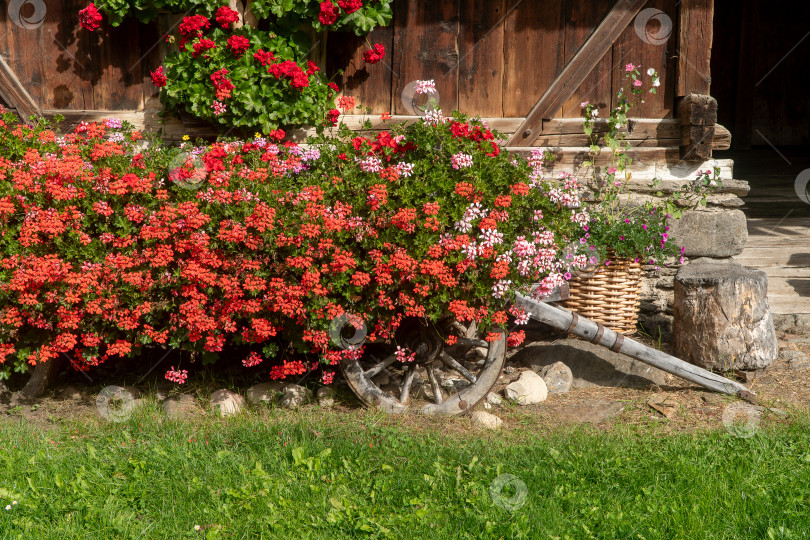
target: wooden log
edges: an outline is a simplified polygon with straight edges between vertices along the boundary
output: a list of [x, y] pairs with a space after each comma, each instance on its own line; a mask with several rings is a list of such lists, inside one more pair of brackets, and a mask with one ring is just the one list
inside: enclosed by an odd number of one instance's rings
[[715, 132], [714, 127], [717, 121], [717, 101], [711, 96], [699, 94], [693, 94], [683, 98], [678, 106], [678, 116], [682, 126], [681, 147], [681, 158], [687, 161], [705, 161], [711, 157]]
[[629, 356], [647, 364], [710, 389], [723, 393], [740, 397], [744, 399], [752, 399], [754, 394], [743, 385], [657, 350], [650, 348], [600, 325], [561, 308], [517, 294], [514, 303], [527, 311], [530, 315], [534, 319], [620, 353]]
[[674, 349], [678, 355], [690, 362], [705, 368], [726, 371], [738, 369], [759, 369], [769, 366], [779, 354], [772, 315], [767, 301], [768, 283], [767, 276], [763, 271], [748, 269], [736, 263], [724, 263], [707, 260], [699, 260], [681, 268], [675, 276], [674, 285], [673, 325]]
[[619, 0], [589, 38], [545, 92], [529, 113], [527, 117], [507, 144], [508, 146], [531, 145], [537, 137], [542, 127], [542, 120], [553, 116], [571, 96], [608, 51], [642, 7], [647, 0]]
[[683, 98], [678, 105], [678, 118], [682, 125], [686, 126], [690, 125], [703, 126], [714, 126], [717, 122], [717, 111], [718, 105], [716, 99], [711, 96], [702, 94], [693, 94]]

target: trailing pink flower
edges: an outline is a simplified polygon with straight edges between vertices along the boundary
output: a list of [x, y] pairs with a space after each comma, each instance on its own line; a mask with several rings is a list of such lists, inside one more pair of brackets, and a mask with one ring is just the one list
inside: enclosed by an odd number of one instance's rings
[[452, 167], [457, 170], [464, 168], [468, 168], [472, 167], [473, 163], [473, 158], [471, 155], [464, 153], [460, 152], [452, 156], [451, 161]]
[[178, 384], [183, 384], [186, 382], [188, 375], [188, 370], [176, 370], [174, 366], [171, 366], [171, 369], [166, 372], [164, 376], [165, 379]]

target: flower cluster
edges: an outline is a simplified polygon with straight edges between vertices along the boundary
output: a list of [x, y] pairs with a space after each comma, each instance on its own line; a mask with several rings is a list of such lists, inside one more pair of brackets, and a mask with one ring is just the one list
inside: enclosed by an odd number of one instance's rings
[[[391, 19], [391, 0], [340, 0], [280, 2], [257, 1], [247, 2], [244, 18], [224, 0], [162, 0], [158, 2], [135, 0], [99, 0], [81, 10], [79, 19], [82, 27], [92, 31], [99, 27], [102, 17], [100, 10], [108, 16], [111, 25], [118, 26], [127, 14], [135, 15], [143, 22], [155, 20], [159, 9], [184, 14], [177, 28], [178, 36], [168, 36], [167, 42], [172, 44], [162, 66], [151, 72], [152, 81], [161, 91], [161, 101], [168, 112], [189, 114], [228, 128], [229, 132], [244, 135], [259, 129], [266, 132], [283, 127], [314, 126], [319, 129], [336, 124], [337, 116], [331, 103], [339, 91], [337, 85], [328, 81], [313, 62], [306, 60], [312, 45], [303, 29], [353, 30], [358, 35], [365, 35], [378, 25], [388, 25]], [[378, 62], [386, 53], [383, 44], [376, 44], [364, 56], [370, 64]], [[223, 77], [230, 72], [234, 78]]]
[[[527, 161], [491, 150], [496, 136], [478, 121], [459, 116], [434, 126], [422, 122], [397, 126], [372, 138], [357, 136], [343, 126], [339, 138], [315, 137], [305, 150], [274, 131], [273, 136], [195, 146], [188, 142], [173, 148], [154, 143], [139, 149], [140, 134], [118, 120], [81, 124], [71, 133], [58, 137], [44, 121], [34, 126], [18, 124], [6, 113], [0, 129], [0, 289], [0, 375], [65, 354], [75, 369], [85, 370], [120, 356], [138, 356], [144, 347], [165, 346], [214, 357], [232, 346], [247, 350], [236, 357], [246, 366], [266, 365], [272, 379], [300, 375], [363, 351], [338, 349], [329, 336], [330, 321], [350, 312], [368, 328], [367, 341], [392, 340], [404, 319], [476, 321], [482, 329], [504, 324], [512, 295], [539, 282], [538, 295], [559, 284], [568, 270], [559, 250], [583, 235], [583, 228], [572, 216], [565, 197], [553, 201], [547, 194], [556, 189], [566, 193], [579, 189], [575, 182], [554, 180], [529, 187], [533, 168]], [[454, 168], [454, 156], [470, 156], [475, 166]], [[185, 379], [184, 370], [172, 368], [165, 376], [178, 383]]]

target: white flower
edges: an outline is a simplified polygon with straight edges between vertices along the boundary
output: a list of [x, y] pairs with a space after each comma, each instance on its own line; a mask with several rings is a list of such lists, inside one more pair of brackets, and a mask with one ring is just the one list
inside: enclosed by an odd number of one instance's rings
[[655, 73], [655, 69], [651, 67], [652, 68], [648, 68], [647, 73], [648, 76], [653, 76]]
[[12, 506], [11, 505], [7, 505], [5, 508], [7, 511], [12, 509]]
[[655, 87], [659, 87], [660, 85], [660, 79], [659, 77], [655, 77], [652, 81], [652, 86]]
[[594, 108], [591, 113], [591, 116], [595, 118], [598, 117], [599, 113], [598, 109]]
[[194, 528], [195, 531], [199, 531], [201, 528], [201, 526], [199, 525], [195, 525]]

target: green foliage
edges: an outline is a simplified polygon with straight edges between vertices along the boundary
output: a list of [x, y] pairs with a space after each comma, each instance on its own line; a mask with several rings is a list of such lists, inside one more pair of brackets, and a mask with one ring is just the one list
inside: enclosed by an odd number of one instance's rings
[[[298, 414], [292, 417], [268, 411], [266, 416], [247, 415], [225, 421], [208, 417], [189, 422], [164, 422], [155, 404], [121, 424], [74, 423], [47, 429], [0, 420], [0, 534], [4, 538], [382, 538], [491, 539], [506, 538], [707, 538], [801, 538], [810, 526], [810, 454], [810, 430], [806, 420], [759, 431], [752, 439], [737, 439], [723, 430], [689, 434], [617, 427], [604, 430], [537, 431], [534, 425], [489, 437], [469, 432], [466, 419], [452, 419], [418, 430], [375, 419], [372, 412]], [[513, 511], [497, 505], [490, 492], [494, 480], [503, 474], [515, 474], [526, 486], [526, 503]], [[514, 491], [504, 489], [503, 497], [513, 497]]]

